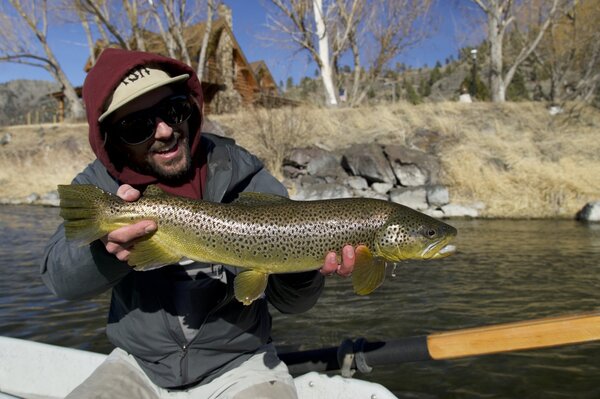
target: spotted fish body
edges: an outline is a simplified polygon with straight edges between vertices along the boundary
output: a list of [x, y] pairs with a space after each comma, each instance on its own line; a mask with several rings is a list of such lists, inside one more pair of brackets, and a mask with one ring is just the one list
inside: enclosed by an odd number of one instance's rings
[[228, 264], [246, 269], [237, 276], [234, 282], [236, 297], [247, 305], [264, 292], [269, 274], [298, 272], [319, 269], [323, 264], [325, 256], [330, 251], [339, 252], [344, 245], [361, 246], [357, 251], [353, 280], [355, 293], [368, 294], [380, 285], [385, 277], [385, 261], [397, 262], [406, 259], [427, 259], [444, 257], [452, 252], [452, 246], [446, 245], [457, 234], [454, 228], [440, 221], [401, 205], [376, 199], [356, 198], [314, 201], [296, 201], [270, 194], [244, 193], [231, 204], [192, 200], [168, 195], [152, 185], [137, 202], [127, 202], [92, 185], [67, 185], [58, 188], [67, 239], [89, 243], [120, 227], [142, 220], [155, 220], [159, 229], [146, 239], [136, 243], [132, 249], [128, 262], [139, 271], [177, 262], [186, 258], [202, 262]]

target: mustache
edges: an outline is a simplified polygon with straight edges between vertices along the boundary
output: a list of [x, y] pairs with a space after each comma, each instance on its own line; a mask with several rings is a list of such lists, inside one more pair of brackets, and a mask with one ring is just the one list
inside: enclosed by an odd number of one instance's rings
[[164, 141], [156, 140], [155, 141], [149, 150], [158, 152], [163, 151], [172, 147], [177, 144], [177, 143], [181, 138], [185, 139], [184, 135], [181, 132], [175, 131], [169, 139], [168, 141]]

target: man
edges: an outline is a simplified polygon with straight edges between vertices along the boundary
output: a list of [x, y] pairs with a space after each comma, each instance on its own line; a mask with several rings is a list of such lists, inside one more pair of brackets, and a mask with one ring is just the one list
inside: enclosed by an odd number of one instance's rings
[[[288, 313], [304, 312], [312, 307], [322, 291], [324, 274], [350, 275], [353, 267], [354, 251], [350, 245], [343, 249], [342, 265], [338, 265], [335, 252], [326, 255], [322, 271], [270, 276], [264, 297], [245, 307], [232, 296], [235, 267], [185, 262], [143, 272], [135, 271], [126, 263], [135, 240], [160, 228], [154, 221], [141, 221], [118, 229], [85, 247], [66, 242], [62, 224], [48, 243], [42, 265], [42, 279], [57, 296], [68, 299], [90, 297], [112, 288], [112, 296], [106, 335], [116, 348], [90, 378], [72, 392], [69, 397], [114, 398], [118, 397], [279, 398], [296, 398], [293, 382], [285, 366], [277, 357], [270, 340], [271, 319], [267, 307], [267, 301], [280, 311]], [[190, 198], [221, 202], [233, 201], [244, 190], [286, 195], [284, 187], [264, 169], [259, 160], [228, 139], [201, 132], [203, 99], [200, 84], [193, 69], [178, 61], [153, 54], [106, 48], [88, 74], [83, 87], [89, 130], [89, 140], [97, 159], [74, 179], [73, 184], [93, 184], [128, 201], [136, 201], [148, 184], [156, 184], [166, 192]]]

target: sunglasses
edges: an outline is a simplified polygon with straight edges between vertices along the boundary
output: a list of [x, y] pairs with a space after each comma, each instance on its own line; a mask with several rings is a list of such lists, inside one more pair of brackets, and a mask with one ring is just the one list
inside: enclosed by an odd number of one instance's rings
[[169, 125], [178, 125], [188, 120], [193, 112], [193, 107], [188, 97], [184, 95], [177, 95], [168, 98], [149, 108], [131, 114], [110, 125], [107, 129], [110, 135], [118, 136], [121, 141], [128, 145], [138, 145], [144, 143], [154, 137], [156, 129], [156, 118], [158, 117], [163, 121]]

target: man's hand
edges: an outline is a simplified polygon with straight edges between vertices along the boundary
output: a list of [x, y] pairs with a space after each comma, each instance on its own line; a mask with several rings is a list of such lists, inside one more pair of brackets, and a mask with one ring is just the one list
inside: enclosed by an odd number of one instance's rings
[[[150, 220], [146, 220], [130, 225], [119, 228], [109, 233], [101, 239], [105, 246], [106, 250], [110, 253], [115, 255], [121, 261], [129, 260], [130, 250], [133, 245], [134, 241], [157, 230], [157, 226], [155, 222]], [[126, 184], [119, 187], [116, 195], [125, 201], [132, 202], [138, 200], [141, 194], [139, 191], [129, 185]]]
[[351, 275], [354, 267], [355, 257], [355, 251], [354, 247], [350, 245], [346, 245], [342, 250], [342, 261], [339, 265], [337, 259], [337, 255], [334, 251], [327, 254], [324, 265], [319, 271], [324, 275], [331, 275], [335, 273], [341, 276], [347, 277]]

